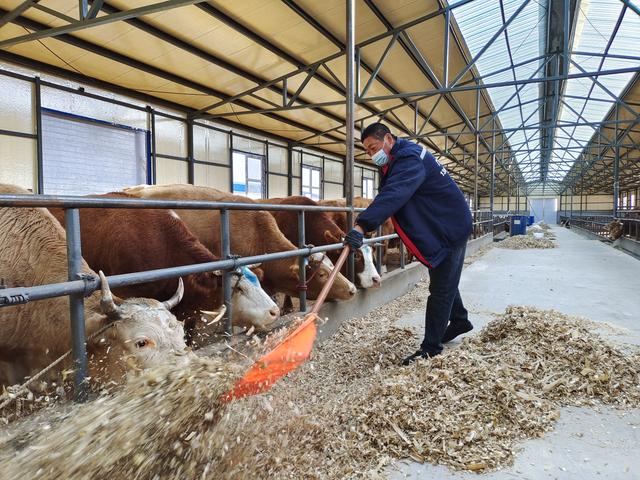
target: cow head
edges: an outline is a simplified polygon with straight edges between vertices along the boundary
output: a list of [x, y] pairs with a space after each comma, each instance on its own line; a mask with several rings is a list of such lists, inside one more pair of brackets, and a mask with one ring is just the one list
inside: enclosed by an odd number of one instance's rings
[[232, 303], [234, 324], [245, 327], [252, 327], [259, 332], [263, 332], [268, 331], [270, 326], [278, 319], [280, 312], [278, 307], [262, 288], [260, 282], [260, 277], [264, 273], [258, 268], [258, 264], [250, 267], [240, 267], [233, 272], [232, 287]]
[[618, 220], [614, 220], [608, 224], [607, 228], [609, 232], [609, 239], [613, 241], [617, 240], [623, 235], [624, 229], [624, 224]]
[[[307, 297], [310, 299], [316, 299], [322, 288], [326, 283], [334, 267], [330, 259], [325, 255], [321, 253], [315, 253], [308, 258], [307, 267], [307, 278], [308, 282], [307, 289]], [[346, 278], [342, 274], [338, 273], [327, 297], [328, 299], [345, 300], [353, 297], [357, 291], [356, 287]], [[297, 279], [298, 271], [298, 265], [292, 265], [290, 268], [293, 276]]]
[[[357, 250], [354, 255], [354, 261], [356, 277], [356, 285], [365, 288], [375, 287], [380, 286], [381, 278], [376, 269], [373, 258], [373, 251], [371, 247], [366, 245]], [[324, 231], [324, 237], [328, 244], [337, 243], [342, 243], [342, 239], [328, 230]]]
[[356, 261], [358, 261], [358, 257], [360, 257], [363, 266], [361, 271], [356, 268], [356, 279], [358, 285], [364, 288], [379, 287], [381, 282], [381, 278], [374, 263], [373, 256], [373, 249], [368, 245], [364, 245], [355, 253]]
[[120, 381], [127, 371], [146, 369], [168, 361], [181, 363], [187, 354], [183, 326], [170, 311], [180, 302], [184, 293], [184, 288], [181, 278], [176, 292], [169, 300], [162, 302], [153, 299], [135, 298], [114, 301], [106, 277], [100, 272], [102, 295], [100, 305], [103, 315], [102, 322], [103, 326], [111, 325], [99, 335], [89, 340], [87, 346], [90, 359], [91, 377], [97, 377], [102, 381]]

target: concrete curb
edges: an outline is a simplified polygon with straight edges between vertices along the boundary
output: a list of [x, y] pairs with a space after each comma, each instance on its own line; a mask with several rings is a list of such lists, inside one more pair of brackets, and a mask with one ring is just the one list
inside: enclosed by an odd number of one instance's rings
[[421, 263], [415, 262], [408, 265], [404, 269], [397, 269], [383, 276], [381, 288], [360, 289], [357, 295], [350, 301], [328, 302], [320, 309], [320, 318], [329, 318], [319, 329], [318, 340], [322, 342], [330, 337], [336, 332], [343, 321], [351, 318], [364, 316], [372, 310], [403, 295], [413, 288], [421, 279], [428, 275], [427, 269]]

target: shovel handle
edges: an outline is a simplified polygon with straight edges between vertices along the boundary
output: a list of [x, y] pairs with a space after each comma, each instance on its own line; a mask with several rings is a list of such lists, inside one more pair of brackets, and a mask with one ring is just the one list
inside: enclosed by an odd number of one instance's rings
[[309, 315], [317, 315], [325, 300], [335, 280], [346, 260], [350, 252], [350, 248], [347, 246], [345, 246], [340, 256], [334, 266], [334, 268], [316, 300], [311, 311]]

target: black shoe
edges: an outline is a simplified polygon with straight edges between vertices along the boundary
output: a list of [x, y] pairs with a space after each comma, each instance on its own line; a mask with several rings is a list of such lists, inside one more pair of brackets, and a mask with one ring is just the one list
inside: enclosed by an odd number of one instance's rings
[[473, 325], [467, 320], [457, 322], [453, 323], [450, 323], [447, 328], [441, 341], [443, 344], [448, 342], [452, 340], [460, 335], [468, 332], [473, 329]]
[[407, 366], [414, 362], [419, 358], [431, 358], [437, 355], [438, 355], [438, 353], [434, 353], [419, 349], [413, 354], [405, 358], [402, 363], [403, 366]]

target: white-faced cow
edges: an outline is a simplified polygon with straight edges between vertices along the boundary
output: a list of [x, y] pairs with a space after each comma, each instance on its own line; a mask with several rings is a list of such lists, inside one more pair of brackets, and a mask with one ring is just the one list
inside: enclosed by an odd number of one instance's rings
[[[83, 256], [91, 268], [112, 275], [201, 263], [213, 262], [219, 259], [200, 242], [173, 211], [160, 209], [129, 209], [88, 208], [80, 210], [80, 219]], [[234, 323], [239, 326], [253, 327], [258, 331], [266, 331], [279, 318], [279, 309], [270, 297], [262, 290], [258, 277], [246, 269], [238, 269], [235, 273], [232, 301]], [[189, 342], [197, 335], [198, 321], [201, 317], [200, 310], [218, 310], [222, 304], [221, 272], [207, 272], [184, 276], [185, 287], [184, 298], [174, 312], [178, 319], [185, 322], [185, 328]], [[175, 289], [177, 279], [168, 279], [155, 282], [131, 285], [114, 290], [116, 294], [126, 298], [135, 297], [165, 298], [167, 294]], [[136, 198], [122, 193], [111, 193], [98, 197], [123, 198]], [[64, 211], [52, 207], [51, 212], [62, 223]], [[256, 267], [257, 274], [262, 277], [262, 272]]]
[[[175, 361], [186, 353], [183, 326], [169, 311], [179, 303], [183, 293], [182, 282], [169, 300], [164, 302], [145, 298], [120, 299], [112, 297], [106, 279], [102, 276], [101, 292], [96, 292], [84, 299], [85, 330], [88, 337], [110, 323], [115, 325], [88, 342], [87, 348], [90, 361], [90, 375], [105, 381], [119, 381], [126, 369], [151, 367], [166, 361]], [[72, 347], [69, 314], [69, 300], [65, 297], [57, 297], [18, 305], [0, 307], [0, 384], [4, 385], [17, 383], [45, 367]], [[25, 287], [67, 281], [67, 262], [65, 233], [58, 221], [44, 208], [11, 208], [0, 208], [0, 276], [6, 287]], [[0, 185], [0, 194], [30, 194], [27, 190], [11, 185]], [[83, 260], [82, 273], [96, 275]]]
[[[305, 213], [305, 239], [308, 244], [319, 246], [342, 242], [345, 232], [324, 212], [311, 210]], [[380, 285], [381, 278], [375, 267], [371, 246], [366, 245], [355, 252], [355, 260], [356, 284], [361, 287], [366, 288], [376, 287]], [[279, 228], [288, 240], [294, 244], [298, 243], [298, 212], [292, 211], [279, 210], [270, 212], [275, 218]], [[317, 202], [304, 196], [292, 196], [291, 197], [264, 199], [257, 202], [268, 204], [303, 205], [308, 206], [320, 206]], [[339, 250], [327, 252], [328, 257], [335, 263], [340, 254]], [[346, 265], [341, 272], [346, 273]]]
[[[283, 235], [272, 215], [263, 211], [249, 211], [238, 210], [230, 212], [231, 253], [246, 256], [259, 255], [272, 252], [280, 252], [296, 250], [295, 246]], [[308, 299], [315, 299], [328, 279], [332, 268], [329, 259], [320, 255], [310, 257], [307, 267], [309, 283], [305, 286], [299, 285], [298, 277], [299, 267], [297, 258], [270, 261], [263, 264], [264, 273], [263, 286], [269, 293], [279, 292], [294, 296], [298, 294], [299, 288], [306, 288]], [[201, 200], [206, 201], [255, 203], [253, 200], [207, 187], [178, 184], [180, 185], [141, 186], [125, 189], [125, 192], [142, 198], [185, 200]], [[220, 221], [220, 212], [216, 210], [180, 210], [179, 216], [205, 246], [218, 255], [221, 250]], [[339, 273], [328, 295], [328, 299], [349, 299], [356, 293], [356, 287]]]

